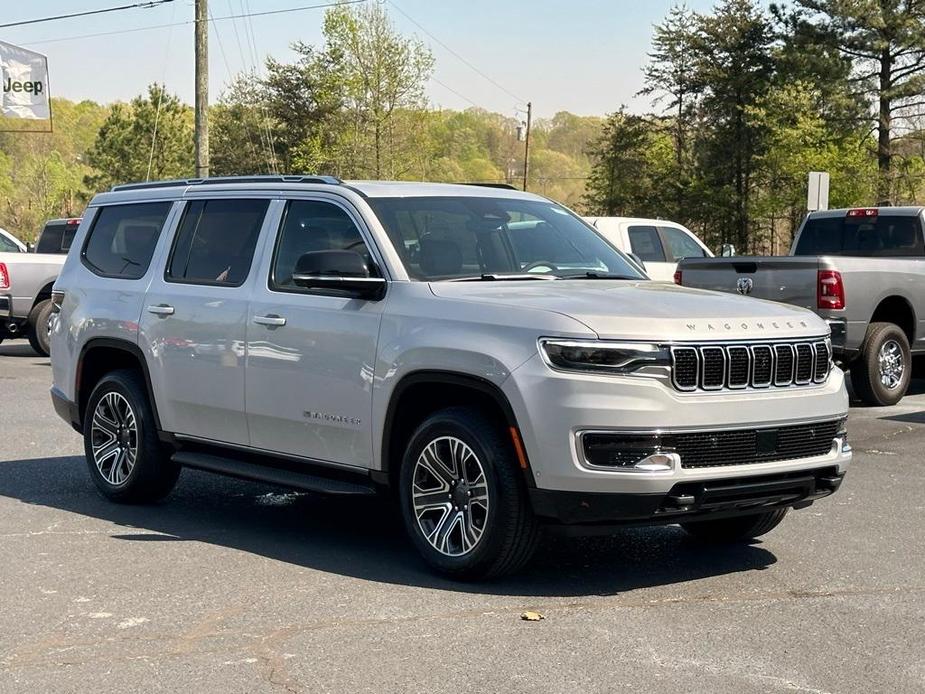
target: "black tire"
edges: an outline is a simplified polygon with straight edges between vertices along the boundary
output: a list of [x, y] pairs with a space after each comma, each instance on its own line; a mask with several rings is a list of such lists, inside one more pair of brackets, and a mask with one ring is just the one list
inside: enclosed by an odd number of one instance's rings
[[[908, 338], [902, 329], [893, 323], [876, 322], [869, 325], [860, 356], [850, 366], [851, 381], [855, 394], [868, 405], [879, 406], [891, 406], [897, 404], [904, 396], [910, 384], [912, 373], [911, 353]], [[881, 381], [880, 353], [888, 344], [896, 344], [898, 357], [902, 360], [902, 374], [895, 386], [889, 387]]]
[[[162, 499], [174, 488], [181, 468], [171, 461], [158, 438], [154, 418], [145, 387], [139, 374], [131, 370], [118, 370], [106, 374], [95, 386], [88, 400], [83, 423], [86, 460], [91, 477], [102, 495], [113, 501], [123, 503], [148, 503]], [[108, 402], [124, 403], [129, 407], [134, 420], [134, 435], [129, 434], [122, 440], [123, 434], [108, 433], [102, 429], [108, 421], [118, 424], [120, 420], [109, 406]], [[120, 440], [126, 450], [125, 456], [120, 452], [115, 459], [104, 457], [98, 467], [93, 449], [106, 442], [108, 436], [112, 436], [111, 445]], [[107, 469], [110, 474], [116, 461], [121, 460], [119, 470], [123, 473], [131, 461], [130, 450], [134, 450], [134, 460], [127, 474], [120, 480], [118, 474], [107, 476]], [[99, 411], [101, 401], [114, 393]], [[97, 415], [104, 419], [97, 425]], [[120, 432], [130, 430], [126, 425]], [[106, 447], [100, 452], [108, 453]]]
[[50, 336], [48, 330], [48, 322], [50, 318], [53, 306], [50, 299], [46, 299], [36, 304], [30, 313], [27, 322], [27, 335], [31, 348], [42, 356], [49, 356], [50, 350]]
[[681, 527], [690, 535], [704, 542], [717, 543], [727, 543], [746, 542], [765, 534], [775, 528], [784, 518], [789, 509], [783, 508], [758, 514], [739, 516], [728, 518], [682, 523]]
[[[458, 580], [478, 580], [512, 573], [521, 567], [532, 557], [538, 541], [540, 530], [529, 502], [525, 483], [510, 440], [505, 435], [505, 430], [472, 408], [453, 407], [435, 413], [421, 424], [411, 438], [406, 448], [400, 472], [399, 494], [402, 516], [406, 530], [416, 548], [428, 565], [438, 572]], [[422, 473], [416, 464], [427, 446], [437, 440], [448, 447], [447, 436], [457, 439], [470, 449], [484, 474], [484, 493], [487, 498], [487, 511], [471, 502], [472, 510], [463, 511], [474, 533], [481, 520], [481, 534], [470, 548], [454, 556], [439, 550], [428, 540], [415, 512], [412, 496], [415, 475]], [[456, 477], [459, 487], [453, 487], [454, 493], [471, 484], [477, 496], [482, 495], [482, 485], [473, 482], [471, 474]], [[454, 530], [447, 534], [448, 550], [454, 532], [461, 540], [462, 530]], [[447, 505], [447, 517], [457, 514]], [[439, 494], [450, 490], [449, 481]]]

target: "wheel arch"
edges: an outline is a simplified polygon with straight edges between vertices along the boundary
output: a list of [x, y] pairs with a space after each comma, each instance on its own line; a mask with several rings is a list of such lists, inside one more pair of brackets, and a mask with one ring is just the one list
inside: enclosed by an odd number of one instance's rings
[[909, 341], [910, 347], [914, 345], [917, 325], [917, 317], [912, 303], [904, 296], [897, 294], [892, 294], [881, 298], [877, 303], [871, 316], [869, 323], [880, 322], [893, 323], [903, 330]]
[[439, 370], [421, 370], [404, 375], [392, 390], [383, 425], [381, 445], [381, 470], [377, 475], [385, 484], [393, 484], [400, 469], [403, 445], [427, 415], [439, 409], [463, 404], [468, 405], [487, 406], [502, 418], [503, 425], [507, 428], [528, 485], [533, 485], [532, 476], [514, 411], [507, 397], [499, 387], [490, 381], [480, 377], [458, 372]]
[[109, 338], [95, 338], [88, 341], [81, 349], [75, 373], [75, 394], [78, 410], [78, 421], [83, 425], [86, 405], [93, 388], [106, 373], [122, 369], [136, 369], [142, 374], [146, 390], [154, 417], [156, 429], [161, 432], [160, 421], [149, 372], [143, 353], [136, 344], [124, 340]]
[[54, 281], [54, 279], [45, 284], [36, 295], [32, 304], [32, 308], [34, 308], [42, 301], [51, 298]]

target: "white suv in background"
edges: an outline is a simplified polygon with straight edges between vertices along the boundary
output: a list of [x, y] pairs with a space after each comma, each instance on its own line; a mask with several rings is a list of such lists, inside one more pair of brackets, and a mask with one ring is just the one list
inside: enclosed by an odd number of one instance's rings
[[650, 278], [659, 281], [673, 281], [678, 262], [685, 258], [710, 258], [715, 256], [698, 237], [685, 227], [677, 223], [663, 220], [621, 217], [584, 217], [584, 220], [596, 228], [607, 240], [625, 253], [631, 253], [644, 262], [646, 272]]
[[155, 501], [170, 492], [183, 466], [321, 492], [362, 495], [387, 487], [397, 495], [406, 530], [421, 555], [433, 568], [457, 578], [477, 578], [511, 572], [528, 560], [543, 528], [598, 532], [621, 525], [678, 523], [696, 538], [740, 542], [771, 531], [791, 508], [803, 508], [837, 490], [852, 457], [844, 429], [848, 404], [842, 371], [832, 366], [827, 324], [806, 309], [650, 281], [622, 254], [567, 209], [543, 197], [512, 190], [462, 185], [340, 181], [334, 178], [287, 176], [180, 181], [122, 186], [92, 199], [54, 290], [52, 332], [53, 400], [57, 412], [83, 434], [89, 474], [105, 497], [122, 502]]

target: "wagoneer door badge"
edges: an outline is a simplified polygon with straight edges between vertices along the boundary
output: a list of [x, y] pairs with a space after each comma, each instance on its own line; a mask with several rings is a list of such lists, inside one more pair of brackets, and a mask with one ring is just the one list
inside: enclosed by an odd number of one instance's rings
[[313, 411], [303, 411], [303, 417], [310, 420], [318, 420], [330, 423], [335, 423], [346, 424], [355, 426], [359, 426], [362, 422], [360, 418]]

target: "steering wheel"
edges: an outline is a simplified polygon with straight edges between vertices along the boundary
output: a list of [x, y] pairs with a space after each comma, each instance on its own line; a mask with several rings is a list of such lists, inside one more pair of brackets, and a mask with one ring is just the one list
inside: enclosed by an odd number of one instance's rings
[[531, 263], [522, 269], [522, 271], [527, 273], [536, 271], [537, 269], [544, 268], [548, 268], [549, 271], [554, 273], [559, 271], [559, 268], [551, 262], [543, 260], [539, 260]]

